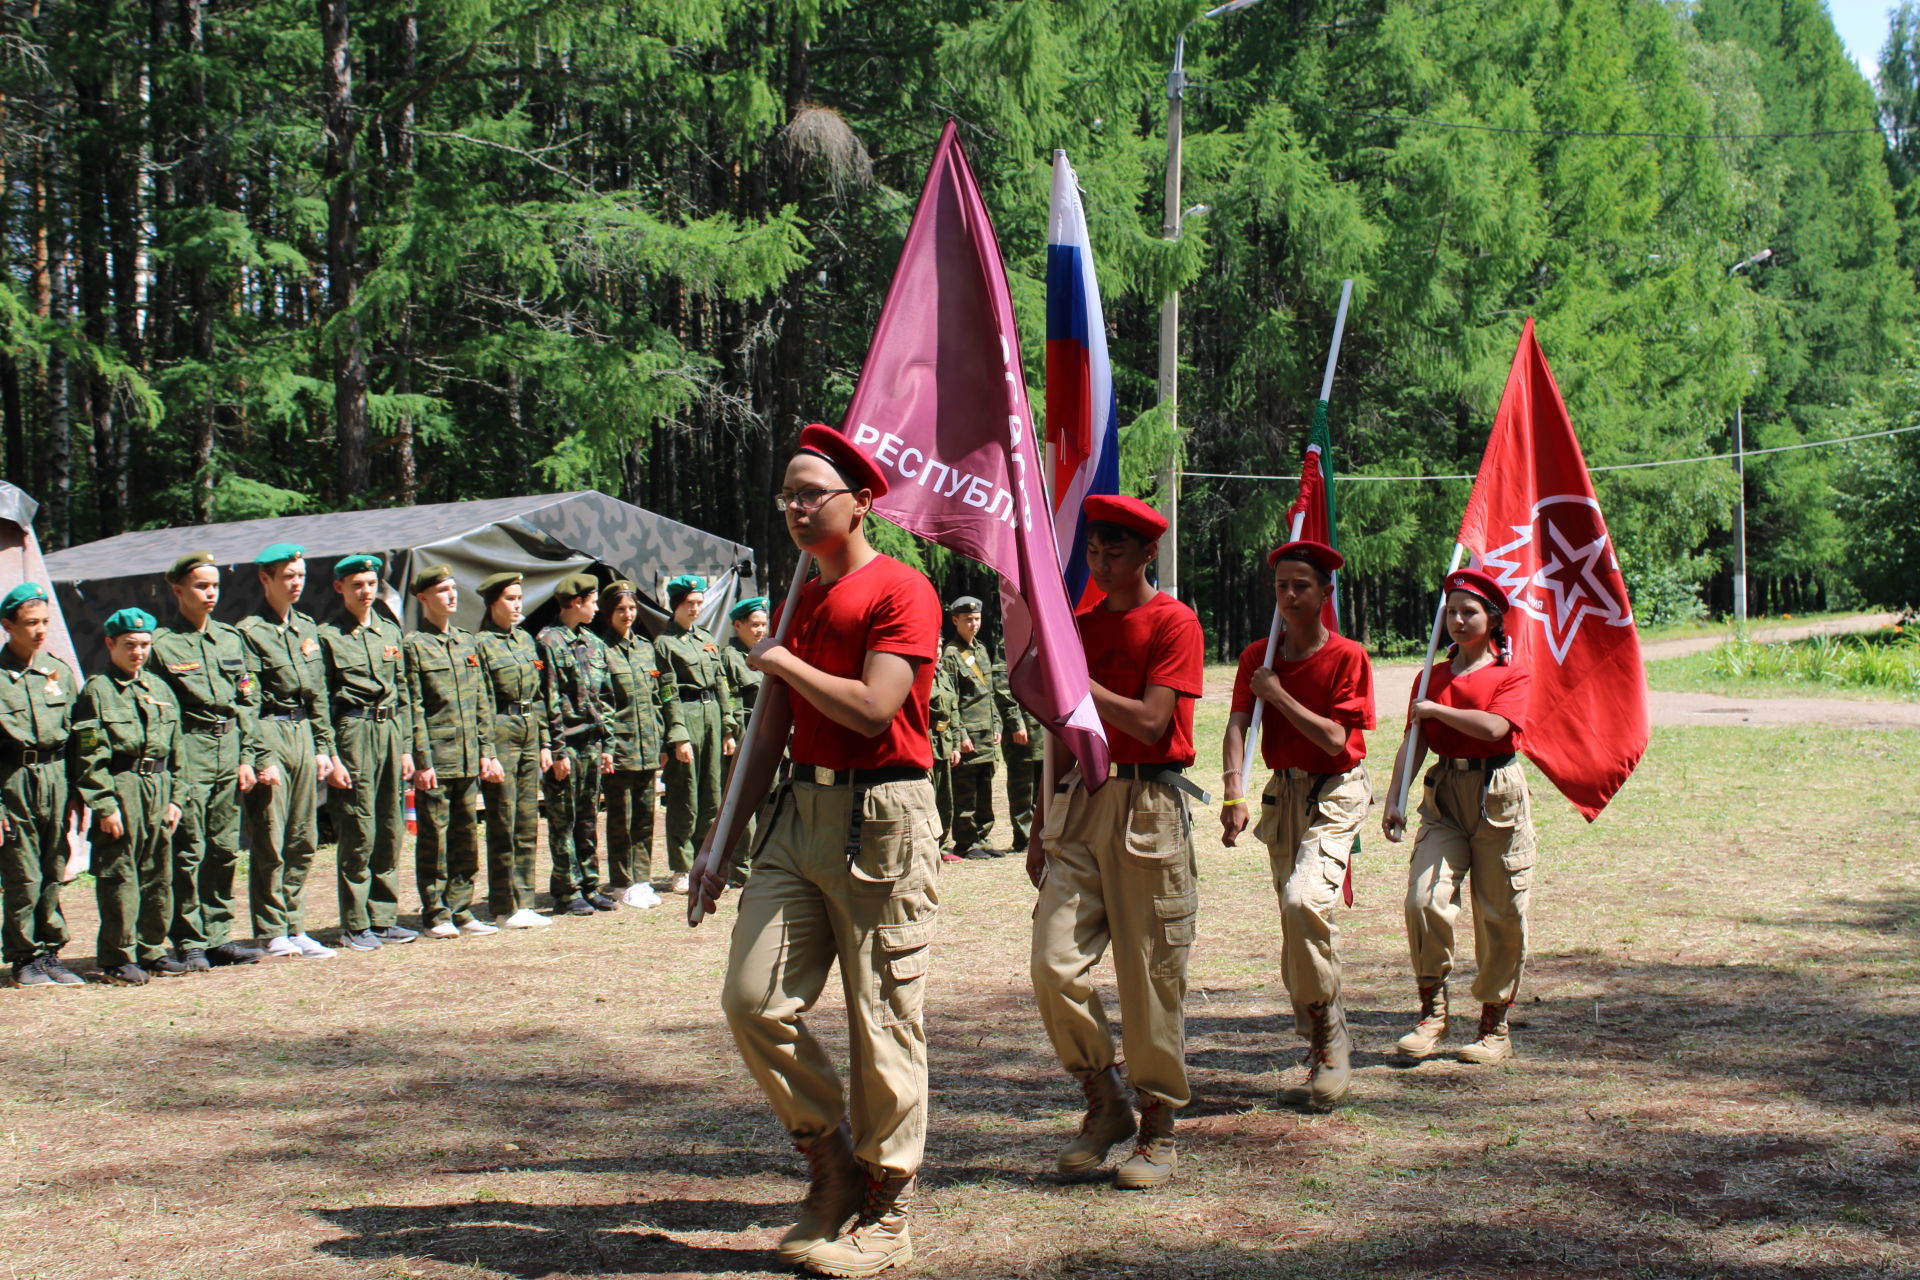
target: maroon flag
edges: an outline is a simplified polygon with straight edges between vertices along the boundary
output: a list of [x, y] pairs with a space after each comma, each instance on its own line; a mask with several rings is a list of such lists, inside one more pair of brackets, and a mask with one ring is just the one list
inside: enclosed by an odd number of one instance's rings
[[1623, 578], [1579, 443], [1529, 318], [1524, 328], [1488, 445], [1460, 527], [1458, 541], [1473, 553], [1472, 564], [1497, 580], [1512, 600], [1505, 627], [1516, 653], [1532, 670], [1532, 697], [1520, 747], [1590, 822], [1630, 776], [1649, 743], [1645, 679], [1637, 632]]
[[888, 475], [890, 491], [874, 504], [878, 513], [918, 535], [976, 560], [999, 573], [1011, 692], [1019, 702], [1062, 737], [1092, 789], [1107, 778], [1108, 748], [1091, 696], [1088, 672], [1060, 566], [1024, 379], [1012, 306], [997, 242], [977, 184], [950, 120], [942, 134], [843, 429]]

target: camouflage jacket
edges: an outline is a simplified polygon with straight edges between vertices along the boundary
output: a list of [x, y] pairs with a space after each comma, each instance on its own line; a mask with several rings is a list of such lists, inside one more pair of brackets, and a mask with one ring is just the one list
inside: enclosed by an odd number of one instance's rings
[[111, 665], [108, 671], [91, 677], [82, 689], [74, 711], [73, 734], [79, 757], [75, 767], [75, 781], [86, 807], [102, 816], [120, 811], [115, 786], [114, 757], [165, 760], [169, 771], [177, 771], [183, 766], [184, 736], [180, 729], [180, 710], [175, 696], [163, 681], [146, 669], [131, 678]]
[[318, 627], [316, 636], [321, 648], [331, 714], [337, 722], [349, 713], [384, 707], [394, 707], [393, 717], [404, 750], [411, 753], [413, 743], [412, 702], [407, 680], [404, 637], [399, 627], [376, 609], [369, 611], [368, 621], [362, 625], [345, 609]]
[[578, 750], [611, 751], [612, 687], [606, 646], [599, 636], [586, 626], [568, 628], [557, 624], [543, 629], [537, 638], [545, 668], [545, 690], [547, 695], [551, 742], [555, 752], [567, 746]]
[[[79, 686], [71, 669], [62, 659], [44, 651], [36, 652], [29, 661], [22, 662], [10, 645], [0, 645], [0, 732], [10, 747], [21, 749], [51, 749], [69, 742], [73, 712], [79, 696]], [[69, 773], [73, 772], [73, 761], [69, 758]]]
[[736, 637], [727, 641], [722, 654], [736, 708], [736, 714], [742, 734], [754, 707], [764, 678], [762, 673], [751, 668], [747, 663], [748, 648]]
[[496, 733], [501, 720], [507, 718], [506, 707], [512, 704], [532, 704], [528, 713], [538, 726], [538, 748], [550, 748], [552, 744], [550, 715], [545, 686], [546, 663], [534, 638], [522, 628], [502, 629], [488, 619], [476, 636], [476, 646], [486, 678]]
[[[995, 698], [1003, 729], [1002, 753], [1010, 761], [1034, 761], [1044, 758], [1045, 732], [1040, 720], [1021, 706], [1011, 693], [1006, 664], [1002, 662], [995, 665], [993, 674]], [[1028, 733], [1028, 740], [1024, 745], [1015, 741], [1014, 734], [1022, 728]]]
[[167, 684], [178, 701], [184, 729], [189, 733], [229, 722], [226, 732], [239, 733], [239, 763], [252, 766], [257, 748], [257, 687], [247, 659], [248, 647], [237, 627], [209, 619], [203, 631], [192, 628], [183, 617], [176, 615], [171, 625], [154, 631], [148, 668]]
[[430, 769], [449, 778], [479, 777], [481, 760], [495, 758], [492, 698], [474, 634], [453, 624], [438, 632], [423, 624], [405, 638], [409, 694], [414, 706], [412, 748], [416, 769]]
[[617, 769], [648, 772], [657, 769], [667, 726], [680, 724], [680, 710], [673, 681], [664, 678], [653, 644], [636, 630], [623, 639], [608, 637], [606, 643], [612, 688], [614, 756]]
[[[702, 690], [710, 691], [719, 708], [723, 735], [738, 737], [739, 731], [729, 681], [717, 642], [709, 633], [698, 627], [683, 631], [671, 623], [653, 643], [659, 660], [663, 679], [672, 679], [680, 702], [698, 700]], [[672, 745], [691, 740], [685, 725], [669, 725], [668, 742]]]
[[244, 642], [249, 670], [255, 679], [260, 716], [305, 714], [312, 726], [317, 754], [333, 755], [334, 741], [327, 694], [325, 669], [314, 619], [294, 608], [283, 623], [264, 606], [235, 625]]
[[976, 639], [972, 646], [950, 641], [944, 648], [941, 664], [948, 671], [955, 693], [956, 742], [972, 741], [973, 750], [962, 757], [962, 764], [993, 761], [999, 758], [999, 750], [993, 739], [1001, 730], [1001, 721], [994, 697], [991, 655], [987, 647]]

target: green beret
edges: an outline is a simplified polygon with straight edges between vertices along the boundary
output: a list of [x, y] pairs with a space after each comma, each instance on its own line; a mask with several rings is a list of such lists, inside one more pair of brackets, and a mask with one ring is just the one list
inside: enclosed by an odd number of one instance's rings
[[767, 610], [769, 606], [769, 599], [764, 596], [757, 596], [743, 600], [734, 606], [729, 612], [729, 620], [736, 622], [745, 621], [753, 612]]
[[263, 567], [282, 563], [305, 556], [305, 548], [298, 544], [287, 542], [277, 542], [265, 548], [257, 555], [254, 563]]
[[334, 581], [340, 581], [359, 573], [369, 571], [378, 572], [384, 567], [383, 557], [370, 553], [354, 553], [339, 559], [334, 566]]
[[23, 582], [10, 590], [0, 601], [0, 616], [12, 617], [19, 607], [26, 603], [37, 601], [46, 602], [51, 598], [45, 587], [33, 582]]
[[451, 579], [453, 575], [451, 568], [444, 563], [424, 568], [412, 577], [410, 585], [411, 593], [417, 595]]
[[982, 610], [982, 602], [977, 598], [969, 596], [962, 596], [953, 600], [947, 609], [948, 615], [972, 612], [978, 612]]
[[600, 590], [598, 581], [592, 574], [576, 573], [563, 578], [556, 589], [556, 598], [563, 600], [571, 600]]
[[213, 554], [209, 551], [201, 550], [179, 557], [165, 573], [165, 580], [176, 585], [182, 581], [198, 567], [215, 564]]
[[157, 625], [154, 617], [142, 609], [130, 607], [116, 611], [106, 619], [103, 628], [106, 637], [110, 639], [129, 633], [151, 633]]
[[517, 572], [501, 572], [493, 574], [482, 580], [478, 589], [481, 596], [486, 599], [491, 600], [507, 586], [524, 582], [524, 575]]
[[669, 601], [675, 601], [692, 592], [704, 592], [707, 588], [707, 581], [703, 576], [687, 574], [674, 577], [665, 585]]
[[604, 589], [604, 594], [611, 595], [624, 592], [638, 597], [639, 591], [637, 585], [632, 581], [625, 579], [618, 579], [608, 584]]

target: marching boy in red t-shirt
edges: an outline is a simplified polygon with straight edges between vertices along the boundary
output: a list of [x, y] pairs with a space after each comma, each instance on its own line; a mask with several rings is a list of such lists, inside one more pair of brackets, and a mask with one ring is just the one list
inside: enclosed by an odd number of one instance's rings
[[1293, 1003], [1297, 1029], [1310, 1040], [1308, 1101], [1320, 1107], [1335, 1105], [1349, 1090], [1350, 1046], [1341, 997], [1341, 971], [1333, 909], [1347, 876], [1351, 848], [1372, 800], [1362, 731], [1375, 726], [1371, 665], [1362, 645], [1325, 628], [1322, 613], [1334, 572], [1345, 562], [1338, 552], [1320, 543], [1295, 541], [1270, 553], [1276, 599], [1287, 628], [1273, 669], [1262, 666], [1267, 640], [1256, 641], [1241, 654], [1223, 752], [1226, 775], [1222, 813], [1224, 843], [1231, 847], [1250, 821], [1241, 765], [1256, 696], [1266, 702], [1261, 747], [1263, 760], [1274, 772], [1260, 797], [1255, 834], [1268, 848], [1274, 886], [1281, 902], [1283, 979]]
[[1197, 905], [1190, 817], [1184, 791], [1200, 794], [1181, 774], [1193, 763], [1193, 705], [1203, 690], [1204, 637], [1194, 611], [1146, 582], [1146, 571], [1168, 522], [1145, 503], [1127, 497], [1096, 496], [1086, 499], [1088, 557], [1093, 581], [1107, 594], [1103, 603], [1078, 618], [1096, 705], [1111, 752], [1110, 778], [1096, 791], [1087, 790], [1077, 770], [1067, 774], [1052, 797], [1041, 833], [1044, 866], [1031, 856], [1029, 868], [1041, 890], [1033, 922], [1031, 971], [1042, 1020], [1062, 1064], [1080, 1081], [1089, 1106], [1079, 1134], [1057, 1157], [1061, 1172], [1086, 1173], [1101, 1167], [1111, 1147], [1136, 1132], [1103, 1005], [1089, 974], [1111, 944], [1128, 1072], [1141, 1106], [1135, 1153], [1115, 1171], [1115, 1186], [1136, 1189], [1160, 1186], [1175, 1172], [1174, 1112], [1190, 1102], [1184, 1059], [1184, 997]]
[[[872, 461], [839, 432], [818, 424], [805, 428], [777, 499], [795, 544], [816, 557], [820, 576], [803, 586], [785, 644], [765, 639], [748, 658], [766, 676], [744, 767], [743, 795], [764, 796], [773, 786], [778, 743], [789, 741], [790, 775], [774, 794], [758, 831], [751, 878], [741, 895], [721, 1002], [743, 1058], [808, 1162], [813, 1180], [798, 1222], [778, 1245], [782, 1260], [829, 1276], [868, 1276], [913, 1259], [906, 1214], [925, 1142], [928, 1061], [922, 1020], [925, 980], [938, 909], [939, 833], [930, 770], [929, 698], [940, 639], [940, 601], [924, 575], [872, 549], [862, 522], [887, 483]], [[804, 1023], [837, 960], [848, 1010], [852, 1111], [829, 1056]], [[743, 811], [728, 830], [710, 832], [695, 869], [695, 902], [710, 905], [725, 890], [725, 857], [746, 821]]]

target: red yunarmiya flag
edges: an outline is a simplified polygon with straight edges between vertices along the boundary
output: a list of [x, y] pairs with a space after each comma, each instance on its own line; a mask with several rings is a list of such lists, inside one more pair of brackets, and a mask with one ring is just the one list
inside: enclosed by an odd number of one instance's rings
[[1457, 540], [1473, 553], [1472, 564], [1497, 580], [1513, 601], [1505, 625], [1516, 655], [1533, 674], [1530, 714], [1521, 737], [1521, 749], [1590, 822], [1627, 780], [1648, 746], [1649, 732], [1644, 668], [1628, 595], [1580, 445], [1529, 318], [1522, 334], [1486, 451], [1462, 520]]

